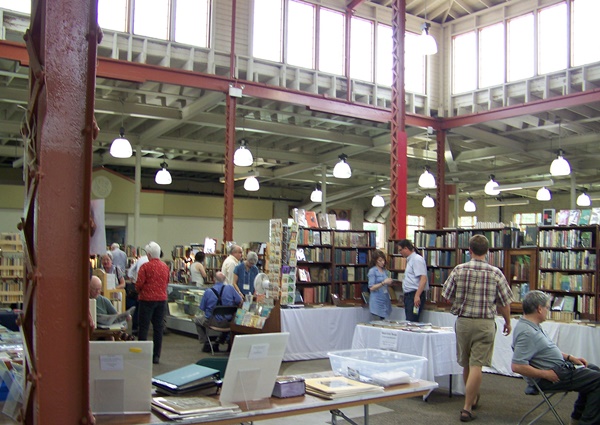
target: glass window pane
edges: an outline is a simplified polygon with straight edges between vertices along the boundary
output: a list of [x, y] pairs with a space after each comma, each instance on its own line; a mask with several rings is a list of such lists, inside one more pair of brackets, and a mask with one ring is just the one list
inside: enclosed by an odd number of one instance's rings
[[467, 91], [471, 91], [476, 89], [476, 73], [477, 69], [476, 60], [476, 40], [475, 31], [456, 36], [453, 38], [453, 93], [459, 93]]
[[320, 10], [319, 45], [319, 70], [333, 74], [344, 75], [344, 64], [345, 56], [344, 51], [345, 47], [344, 36], [344, 15], [322, 7]]
[[208, 47], [209, 31], [209, 0], [177, 0], [175, 14], [175, 41], [202, 47]]
[[425, 94], [426, 90], [426, 69], [425, 65], [427, 56], [422, 54], [420, 46], [420, 35], [418, 34], [407, 32], [405, 35], [405, 62], [404, 66], [405, 74], [405, 90], [408, 92]]
[[289, 1], [288, 6], [287, 45], [286, 55], [288, 64], [311, 69], [315, 68], [314, 59], [315, 17], [315, 6], [294, 1]]
[[538, 59], [539, 75], [558, 70], [566, 69], [567, 65], [567, 44], [568, 40], [567, 31], [567, 7], [565, 3], [559, 3], [559, 4], [540, 10], [539, 15]]
[[29, 14], [31, 13], [31, 0], [0, 0], [0, 8]]
[[504, 44], [504, 27], [503, 22], [480, 29], [479, 34], [479, 88], [502, 84], [504, 81], [504, 55], [505, 51]]
[[134, 34], [168, 40], [169, 16], [169, 4], [168, 0], [135, 0], [134, 5]]
[[127, 32], [127, 22], [128, 18], [127, 9], [127, 0], [98, 0], [98, 23], [101, 28], [122, 32]]
[[527, 14], [508, 21], [507, 34], [508, 43], [507, 54], [507, 81], [514, 81], [534, 76], [534, 19], [533, 14]]
[[351, 18], [350, 53], [350, 76], [353, 78], [373, 82], [373, 59], [374, 37], [373, 30], [374, 26], [372, 21], [362, 19], [353, 17]]
[[381, 85], [391, 86], [393, 81], [393, 47], [392, 28], [386, 25], [378, 24], [377, 27], [377, 36], [376, 59], [376, 82]]
[[597, 21], [600, 14], [600, 2], [597, 0], [574, 0], [572, 13], [573, 17], [572, 40], [573, 66], [577, 66], [600, 61], [600, 44], [596, 42], [590, 42], [590, 40], [600, 40], [600, 26]]
[[270, 60], [276, 62], [282, 62], [282, 0], [261, 0], [254, 2], [253, 21], [253, 39], [252, 43], [253, 49], [253, 56], [259, 58]]

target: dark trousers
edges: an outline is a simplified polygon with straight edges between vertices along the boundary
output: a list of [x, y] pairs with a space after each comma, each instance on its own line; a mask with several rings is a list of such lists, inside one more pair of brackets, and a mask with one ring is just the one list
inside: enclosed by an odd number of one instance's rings
[[553, 369], [560, 380], [555, 383], [542, 379], [538, 384], [543, 391], [575, 391], [580, 394], [574, 404], [574, 409], [572, 414], [572, 418], [580, 420], [580, 425], [600, 424], [600, 370], [596, 365], [590, 364], [585, 368], [575, 368], [569, 361]]
[[153, 329], [153, 358], [159, 358], [161, 352], [165, 311], [166, 301], [145, 301], [139, 300], [138, 303], [139, 317], [138, 340], [143, 341], [147, 340], [150, 322], [152, 323]]
[[405, 312], [406, 320], [413, 322], [419, 322], [421, 313], [423, 310], [425, 305], [426, 295], [425, 291], [422, 292], [420, 296], [421, 304], [418, 313], [415, 314], [413, 311], [414, 305], [414, 296], [417, 291], [413, 291], [404, 294], [404, 298]]

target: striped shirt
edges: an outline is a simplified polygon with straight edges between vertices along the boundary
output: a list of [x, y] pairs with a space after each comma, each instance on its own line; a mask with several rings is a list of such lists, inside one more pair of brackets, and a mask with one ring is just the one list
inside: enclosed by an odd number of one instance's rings
[[500, 269], [481, 260], [472, 259], [468, 262], [456, 266], [444, 284], [442, 292], [442, 296], [447, 299], [453, 299], [451, 310], [452, 314], [463, 317], [493, 319], [497, 313], [496, 304], [505, 305], [512, 303], [512, 292], [506, 279]]

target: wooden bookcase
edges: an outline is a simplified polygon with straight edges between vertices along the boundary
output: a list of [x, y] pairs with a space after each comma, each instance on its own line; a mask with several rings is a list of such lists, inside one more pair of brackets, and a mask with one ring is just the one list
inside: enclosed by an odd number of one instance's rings
[[8, 306], [12, 304], [19, 304], [23, 302], [23, 282], [25, 271], [24, 264], [23, 243], [19, 233], [1, 233], [0, 238], [0, 305]]
[[524, 294], [535, 287], [537, 276], [537, 248], [524, 248], [522, 249], [510, 249], [506, 251], [506, 264], [504, 269], [504, 273], [513, 293], [514, 301], [511, 305], [511, 313], [522, 313], [522, 306], [521, 302]]
[[597, 224], [587, 226], [540, 226], [538, 234], [538, 260], [539, 268], [536, 288], [550, 294], [553, 298], [553, 308], [557, 299], [564, 300], [571, 297], [574, 313], [568, 308], [550, 312], [551, 317], [557, 320], [572, 320], [575, 316], [575, 312], [579, 313], [581, 319], [598, 320], [598, 272], [599, 228]]
[[332, 258], [333, 244], [333, 230], [329, 229], [299, 227], [298, 232], [298, 240], [296, 253], [297, 263], [297, 274], [296, 287], [303, 296], [305, 304], [315, 304], [326, 303], [330, 299], [331, 287], [331, 282], [333, 274], [333, 262]]
[[368, 273], [370, 266], [372, 252], [376, 247], [376, 233], [372, 231], [338, 230], [333, 230], [334, 242], [334, 269], [333, 292], [337, 294], [342, 300], [362, 300], [362, 292], [368, 291]]

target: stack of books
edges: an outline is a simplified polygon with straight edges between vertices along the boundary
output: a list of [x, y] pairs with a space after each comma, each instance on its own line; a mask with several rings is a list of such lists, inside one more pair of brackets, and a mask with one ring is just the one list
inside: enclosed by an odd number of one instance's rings
[[334, 377], [312, 378], [306, 379], [306, 393], [327, 399], [335, 399], [352, 396], [358, 394], [376, 392], [383, 392], [383, 387], [365, 383], [347, 378], [342, 376], [332, 376]]
[[216, 393], [220, 387], [222, 383], [220, 379], [220, 372], [216, 369], [210, 368], [195, 364], [191, 364], [164, 374], [159, 375], [152, 378], [152, 384], [158, 392], [169, 395], [179, 395], [190, 391], [207, 390], [212, 393]]
[[216, 398], [200, 396], [184, 397], [171, 396], [169, 397], [153, 397], [152, 402], [152, 409], [169, 419], [173, 420], [190, 419], [201, 419], [205, 418], [216, 419], [234, 416], [235, 413], [240, 412], [239, 406], [232, 403], [222, 403]]

